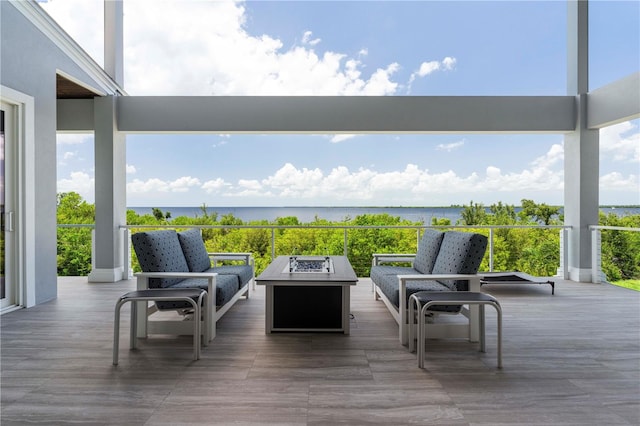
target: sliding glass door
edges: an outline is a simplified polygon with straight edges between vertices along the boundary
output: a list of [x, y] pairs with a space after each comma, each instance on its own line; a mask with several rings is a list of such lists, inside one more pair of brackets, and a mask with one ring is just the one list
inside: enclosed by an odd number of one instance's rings
[[13, 169], [11, 161], [15, 147], [15, 112], [13, 106], [2, 102], [0, 106], [0, 223], [1, 227], [0, 234], [0, 309], [5, 309], [16, 305], [18, 301], [17, 296], [17, 286], [13, 277], [15, 257], [15, 252], [12, 248], [14, 243], [14, 206], [11, 187], [13, 180], [12, 175]]

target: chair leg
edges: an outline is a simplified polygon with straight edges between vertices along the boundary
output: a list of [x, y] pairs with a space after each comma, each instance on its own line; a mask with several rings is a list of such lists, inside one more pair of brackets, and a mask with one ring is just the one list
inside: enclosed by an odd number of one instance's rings
[[119, 301], [116, 305], [115, 309], [114, 318], [114, 330], [113, 353], [113, 365], [118, 365], [119, 345], [119, 337], [120, 315], [120, 309], [123, 301]]
[[479, 329], [480, 351], [484, 353], [486, 352], [486, 343], [485, 339], [486, 335], [485, 322], [485, 304], [479, 304]]
[[138, 320], [137, 313], [137, 302], [133, 301], [130, 303], [131, 307], [131, 315], [130, 338], [130, 349], [137, 349], [137, 318]]
[[201, 314], [201, 309], [202, 294], [197, 302], [192, 300], [192, 304], [194, 308], [194, 320], [193, 318], [194, 326], [194, 335], [193, 339], [194, 349], [194, 360], [198, 360], [200, 357], [200, 339], [201, 337], [200, 332], [200, 328], [201, 320], [200, 322]]
[[500, 305], [497, 303], [492, 304], [496, 310], [497, 314], [497, 337], [498, 341], [497, 342], [498, 362], [497, 366], [500, 370], [502, 367], [502, 311]]
[[421, 309], [418, 317], [418, 330], [417, 349], [418, 367], [422, 369], [424, 368], [424, 360], [426, 349], [425, 350], [426, 340], [426, 314], [429, 307], [429, 303], [426, 303]]

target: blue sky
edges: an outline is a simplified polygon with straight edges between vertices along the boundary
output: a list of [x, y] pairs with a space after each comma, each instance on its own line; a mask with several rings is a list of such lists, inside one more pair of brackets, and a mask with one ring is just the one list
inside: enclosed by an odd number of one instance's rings
[[[562, 1], [508, 2], [410, 1], [260, 1], [238, 2], [125, 0], [125, 89], [135, 95], [566, 95], [566, 3]], [[553, 204], [563, 204], [563, 135], [140, 135], [127, 135], [127, 205], [134, 206], [261, 206], [307, 205], [434, 206], [480, 202], [488, 205], [500, 201], [518, 205], [522, 198]], [[591, 1], [590, 16], [590, 88], [596, 88], [640, 70], [640, 2]], [[640, 120], [633, 120], [601, 131], [600, 177], [600, 204], [640, 204]], [[102, 2], [97, 0], [51, 0], [41, 5], [102, 65]], [[76, 191], [93, 202], [93, 143], [91, 135], [58, 135], [58, 191]]]

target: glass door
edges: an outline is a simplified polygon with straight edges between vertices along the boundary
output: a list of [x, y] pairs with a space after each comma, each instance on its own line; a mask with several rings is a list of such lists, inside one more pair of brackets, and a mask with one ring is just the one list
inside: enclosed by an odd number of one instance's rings
[[0, 110], [0, 229], [0, 298], [2, 301], [2, 307], [4, 307], [4, 302], [6, 298], [5, 267], [5, 197], [5, 172], [5, 114], [4, 110]]
[[15, 111], [12, 105], [2, 102], [0, 106], [0, 228], [0, 309], [5, 309], [17, 305], [17, 291], [16, 284], [12, 277], [14, 257], [13, 245], [15, 220], [13, 207], [11, 185], [12, 179], [11, 175], [12, 171], [11, 159], [14, 146], [15, 130]]

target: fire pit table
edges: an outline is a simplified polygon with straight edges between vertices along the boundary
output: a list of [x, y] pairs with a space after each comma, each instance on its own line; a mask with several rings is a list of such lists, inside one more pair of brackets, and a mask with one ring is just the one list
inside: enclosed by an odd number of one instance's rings
[[265, 332], [269, 334], [275, 332], [335, 332], [350, 333], [350, 286], [356, 285], [358, 279], [346, 256], [278, 256], [256, 279], [256, 285], [266, 285], [266, 305]]

